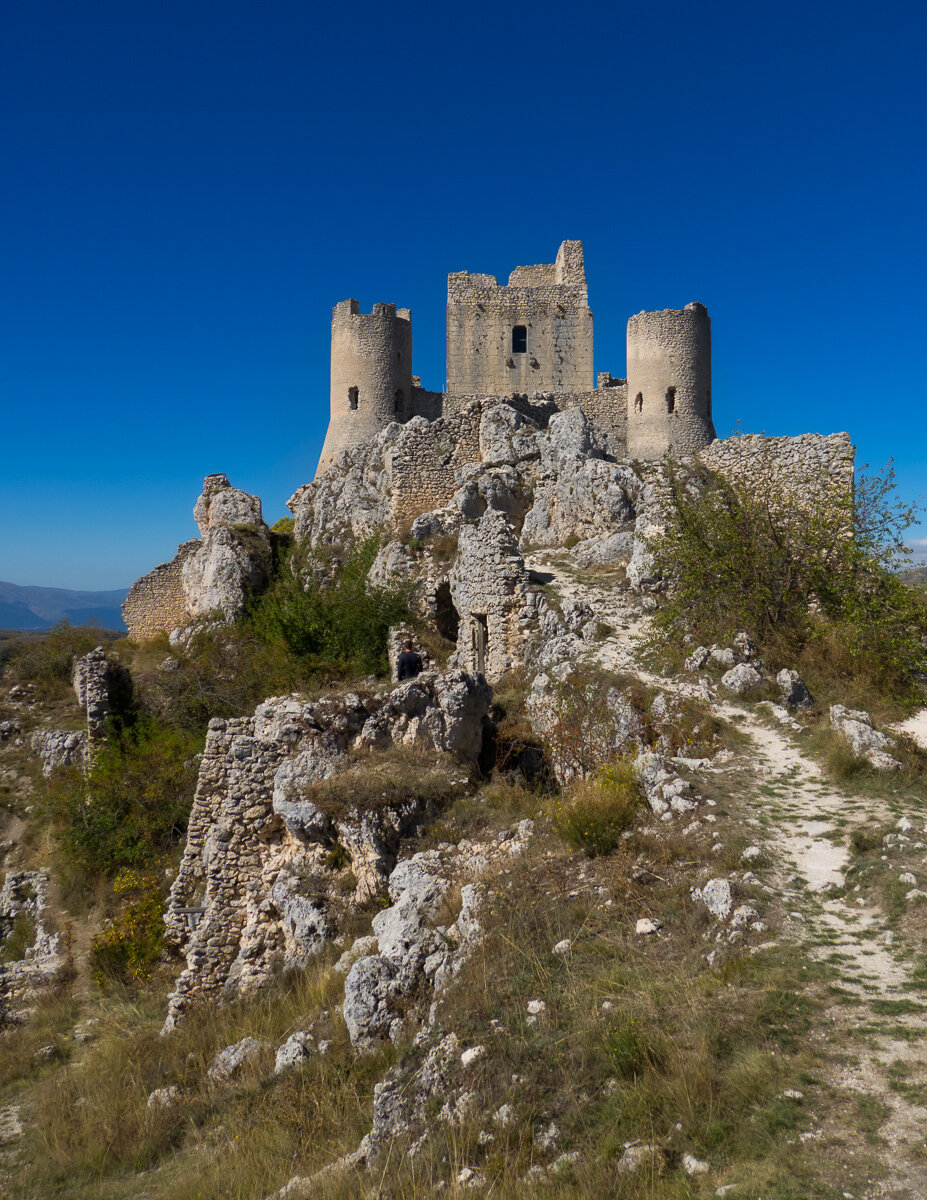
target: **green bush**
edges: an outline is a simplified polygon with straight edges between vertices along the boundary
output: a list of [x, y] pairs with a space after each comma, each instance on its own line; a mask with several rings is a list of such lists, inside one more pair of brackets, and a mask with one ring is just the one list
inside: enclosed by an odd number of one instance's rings
[[678, 645], [687, 633], [703, 643], [726, 642], [739, 630], [751, 632], [770, 659], [796, 664], [796, 655], [805, 654], [813, 671], [844, 682], [861, 676], [875, 691], [910, 699], [915, 693], [914, 675], [926, 666], [927, 608], [922, 595], [905, 586], [896, 573], [904, 553], [903, 536], [915, 519], [917, 509], [895, 500], [892, 466], [873, 476], [859, 475], [854, 492], [838, 482], [811, 476], [782, 483], [771, 458], [761, 465], [750, 488], [740, 488], [720, 475], [670, 462], [664, 464], [664, 525], [648, 542], [658, 572], [670, 582], [669, 596], [654, 620], [659, 637]]
[[632, 765], [625, 760], [618, 759], [601, 768], [597, 780], [579, 780], [554, 804], [554, 825], [557, 831], [570, 845], [582, 850], [590, 857], [608, 854], [618, 846], [623, 833], [631, 827], [642, 797], [641, 786]]
[[164, 920], [165, 902], [155, 873], [123, 870], [113, 882], [113, 892], [121, 902], [121, 912], [109, 921], [93, 941], [90, 953], [90, 966], [93, 979], [101, 987], [112, 981], [127, 985], [137, 984], [149, 976], [163, 949], [165, 934]]
[[311, 671], [326, 675], [385, 674], [388, 668], [387, 637], [389, 626], [409, 618], [408, 592], [371, 587], [366, 577], [379, 548], [379, 538], [373, 537], [353, 545], [340, 565], [330, 572], [330, 566], [321, 555], [295, 555], [283, 562], [270, 588], [258, 598], [247, 618], [259, 642], [280, 648], [302, 660]]
[[0, 945], [0, 962], [9, 962], [20, 961], [25, 957], [26, 951], [35, 941], [36, 931], [34, 919], [29, 912], [22, 910], [14, 918], [10, 932]]
[[11, 665], [13, 673], [20, 682], [33, 682], [40, 694], [49, 694], [69, 682], [74, 658], [85, 654], [107, 640], [105, 633], [101, 628], [89, 627], [73, 627], [66, 621], [62, 621], [51, 629], [46, 636], [36, 641], [30, 640], [12, 648]]
[[126, 867], [138, 868], [156, 863], [184, 834], [196, 784], [197, 768], [194, 757], [202, 745], [197, 737], [148, 718], [139, 718], [134, 725], [96, 748], [87, 775], [77, 770], [60, 772], [37, 802], [56, 830], [65, 875], [75, 886], [91, 878], [110, 877]]

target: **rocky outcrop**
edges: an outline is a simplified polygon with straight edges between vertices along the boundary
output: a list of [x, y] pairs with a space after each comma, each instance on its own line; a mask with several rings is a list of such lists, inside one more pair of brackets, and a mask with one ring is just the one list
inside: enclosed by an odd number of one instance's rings
[[[525, 517], [521, 541], [539, 546], [563, 545], [568, 539], [594, 544], [619, 532], [627, 532], [636, 517], [635, 501], [641, 496], [642, 482], [630, 467], [607, 461], [594, 428], [579, 409], [570, 409], [551, 418], [546, 434], [538, 435], [535, 440], [539, 450], [539, 471], [534, 484], [534, 504]], [[629, 551], [629, 537], [611, 544], [610, 551], [618, 555]]]
[[259, 498], [234, 488], [224, 474], [206, 476], [202, 493], [193, 509], [202, 535], [202, 545], [183, 562], [182, 574], [187, 613], [191, 618], [218, 617], [226, 621], [234, 620], [243, 610], [249, 598], [267, 585], [272, 561], [269, 531], [263, 520]]
[[[416, 834], [442, 794], [448, 796], [466, 784], [466, 772], [453, 766], [454, 761], [469, 762], [478, 752], [491, 694], [485, 684], [459, 670], [440, 675], [428, 674], [381, 695], [350, 694], [310, 702], [295, 696], [268, 699], [248, 718], [210, 721], [182, 864], [173, 885], [166, 920], [170, 939], [185, 951], [187, 962], [169, 1002], [168, 1030], [196, 1000], [245, 993], [262, 984], [278, 967], [300, 965], [336, 933], [349, 904], [366, 901], [384, 886], [395, 864], [401, 840]], [[424, 784], [417, 786], [416, 763], [409, 761], [380, 786], [376, 758], [358, 759], [357, 754], [377, 754], [377, 749], [431, 754], [418, 768]]]

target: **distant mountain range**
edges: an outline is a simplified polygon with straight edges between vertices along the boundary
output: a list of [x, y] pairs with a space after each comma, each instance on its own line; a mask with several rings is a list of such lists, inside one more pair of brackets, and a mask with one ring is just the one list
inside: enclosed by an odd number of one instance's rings
[[43, 631], [64, 620], [73, 625], [97, 624], [108, 630], [126, 631], [121, 612], [121, 605], [127, 594], [127, 589], [108, 591], [76, 591], [56, 588], [21, 586], [0, 581], [0, 629], [23, 631]]

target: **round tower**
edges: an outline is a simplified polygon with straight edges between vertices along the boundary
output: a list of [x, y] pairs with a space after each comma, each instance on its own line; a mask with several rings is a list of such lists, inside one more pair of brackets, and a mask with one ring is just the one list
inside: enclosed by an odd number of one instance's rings
[[369, 314], [360, 314], [358, 301], [351, 299], [338, 303], [332, 311], [330, 421], [316, 476], [321, 475], [342, 450], [367, 442], [391, 422], [407, 420], [412, 411], [412, 331], [410, 310], [396, 308], [395, 304], [376, 303]]
[[638, 313], [629, 320], [627, 331], [627, 455], [631, 459], [652, 460], [662, 458], [668, 451], [678, 455], [690, 454], [714, 440], [711, 399], [711, 343], [710, 320], [706, 307], [696, 302], [685, 305], [685, 309]]

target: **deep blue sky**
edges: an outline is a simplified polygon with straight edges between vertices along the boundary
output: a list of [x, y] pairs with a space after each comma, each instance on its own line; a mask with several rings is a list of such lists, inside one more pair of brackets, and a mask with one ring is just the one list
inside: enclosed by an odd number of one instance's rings
[[704, 300], [713, 318], [715, 419], [720, 436], [736, 427], [773, 434], [849, 430], [863, 460], [879, 466], [894, 455], [904, 496], [927, 493], [925, 391], [925, 10], [917, 3], [706, 2], [422, 4], [136, 0], [9, 0], [0, 23], [0, 431], [0, 580], [87, 589], [126, 586], [196, 533], [190, 512], [205, 474], [224, 469], [235, 484], [260, 495], [271, 523], [295, 488], [312, 477], [327, 421], [330, 308], [340, 298], [394, 301], [413, 310], [416, 369], [428, 387], [443, 387], [445, 277], [451, 269], [507, 274], [515, 265], [551, 260], [563, 237], [584, 239], [599, 370], [625, 373], [624, 326], [631, 313]]

